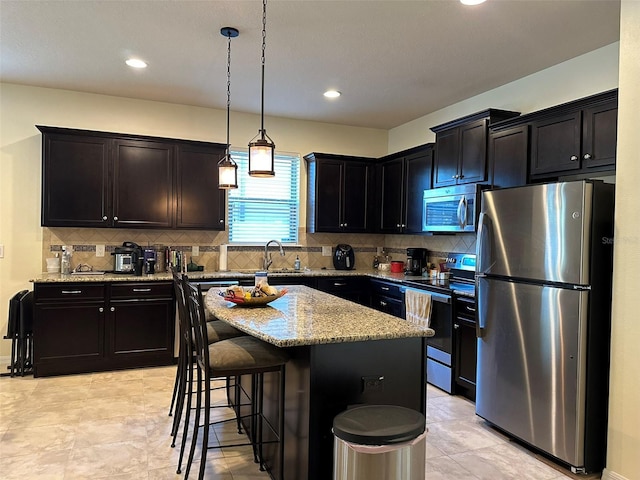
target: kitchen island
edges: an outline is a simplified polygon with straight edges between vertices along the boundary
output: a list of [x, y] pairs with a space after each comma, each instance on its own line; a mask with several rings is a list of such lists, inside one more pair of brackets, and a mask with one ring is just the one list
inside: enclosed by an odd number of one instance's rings
[[[399, 405], [426, 413], [425, 359], [426, 349], [425, 338], [434, 334], [433, 330], [413, 325], [401, 319], [304, 286], [289, 286], [287, 294], [264, 307], [245, 308], [224, 300], [215, 289], [209, 290], [205, 300], [206, 308], [216, 317], [251, 335], [285, 349], [290, 357], [286, 370], [285, 400], [284, 464], [280, 465], [276, 454], [277, 448], [272, 444], [264, 450], [267, 464], [274, 478], [282, 471], [286, 480], [323, 479], [331, 478], [333, 439], [331, 429], [333, 418], [342, 411], [359, 404], [380, 404]], [[278, 379], [274, 374], [265, 377], [265, 413], [272, 424], [277, 425]]]

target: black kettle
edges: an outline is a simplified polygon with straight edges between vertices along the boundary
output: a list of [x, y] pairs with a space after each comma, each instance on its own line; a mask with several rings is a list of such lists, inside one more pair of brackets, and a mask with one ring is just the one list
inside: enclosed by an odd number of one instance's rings
[[333, 259], [334, 268], [337, 270], [352, 270], [355, 265], [355, 257], [353, 249], [350, 245], [344, 244], [338, 244], [335, 248]]

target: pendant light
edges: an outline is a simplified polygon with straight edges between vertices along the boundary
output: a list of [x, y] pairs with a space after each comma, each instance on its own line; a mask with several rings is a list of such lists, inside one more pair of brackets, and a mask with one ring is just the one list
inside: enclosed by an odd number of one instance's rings
[[266, 8], [267, 0], [263, 0], [263, 14], [262, 49], [261, 66], [262, 70], [261, 91], [261, 127], [256, 137], [249, 143], [248, 166], [250, 176], [259, 177], [272, 177], [275, 175], [274, 166], [275, 145], [264, 129], [264, 82], [265, 60], [266, 32]]
[[226, 149], [224, 157], [218, 162], [219, 189], [231, 189], [238, 188], [237, 174], [238, 166], [231, 156], [230, 151], [230, 141], [229, 137], [230, 123], [230, 71], [231, 49], [231, 38], [235, 38], [239, 35], [239, 31], [232, 27], [225, 27], [220, 30], [221, 35], [227, 37], [228, 41], [227, 70], [227, 109], [226, 126], [227, 130], [226, 145]]

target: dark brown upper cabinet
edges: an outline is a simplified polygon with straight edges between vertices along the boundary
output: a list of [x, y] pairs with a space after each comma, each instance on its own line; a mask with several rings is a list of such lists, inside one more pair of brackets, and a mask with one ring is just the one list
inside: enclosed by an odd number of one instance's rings
[[528, 180], [529, 164], [529, 126], [525, 124], [502, 129], [490, 128], [488, 162], [489, 174], [488, 183], [494, 187], [510, 187], [526, 185]]
[[205, 145], [181, 144], [177, 146], [176, 165], [176, 228], [218, 230], [225, 230], [225, 191], [218, 188], [218, 171], [217, 164], [225, 153], [225, 145]]
[[224, 191], [218, 190], [217, 163], [224, 150], [224, 145], [202, 142], [38, 126], [43, 135], [42, 212], [41, 222], [43, 226], [145, 228], [181, 228], [224, 230]]
[[382, 233], [422, 233], [422, 206], [424, 190], [430, 189], [431, 185], [433, 154], [433, 144], [427, 144], [382, 158], [378, 166], [378, 189], [379, 195], [377, 204], [378, 220], [378, 231]]
[[530, 173], [532, 178], [541, 180], [557, 178], [558, 176], [581, 174], [611, 170], [615, 169], [617, 134], [617, 90], [606, 92], [538, 112], [531, 121], [531, 166]]
[[481, 183], [487, 181], [487, 142], [488, 126], [493, 123], [520, 115], [516, 112], [494, 109], [489, 109], [430, 128], [436, 135], [436, 150], [433, 169], [433, 188], [471, 183]]
[[304, 157], [307, 163], [308, 180], [307, 203], [307, 229], [309, 233], [322, 232], [338, 232], [365, 233], [373, 231], [372, 218], [375, 198], [372, 186], [375, 178], [375, 166], [374, 159], [359, 157], [319, 153], [310, 153]]

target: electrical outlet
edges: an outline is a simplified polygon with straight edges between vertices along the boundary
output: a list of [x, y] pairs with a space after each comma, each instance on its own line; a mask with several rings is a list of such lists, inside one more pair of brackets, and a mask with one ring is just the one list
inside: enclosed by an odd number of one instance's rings
[[379, 256], [383, 254], [384, 248], [385, 247], [377, 247], [376, 255], [377, 254]]
[[96, 257], [104, 257], [105, 255], [105, 245], [96, 245]]
[[331, 246], [322, 246], [322, 256], [329, 256], [329, 258], [332, 254], [332, 250]]
[[4, 258], [4, 245], [0, 245], [0, 258]]
[[192, 256], [197, 257], [199, 256], [199, 246], [195, 245], [193, 246], [192, 247]]

